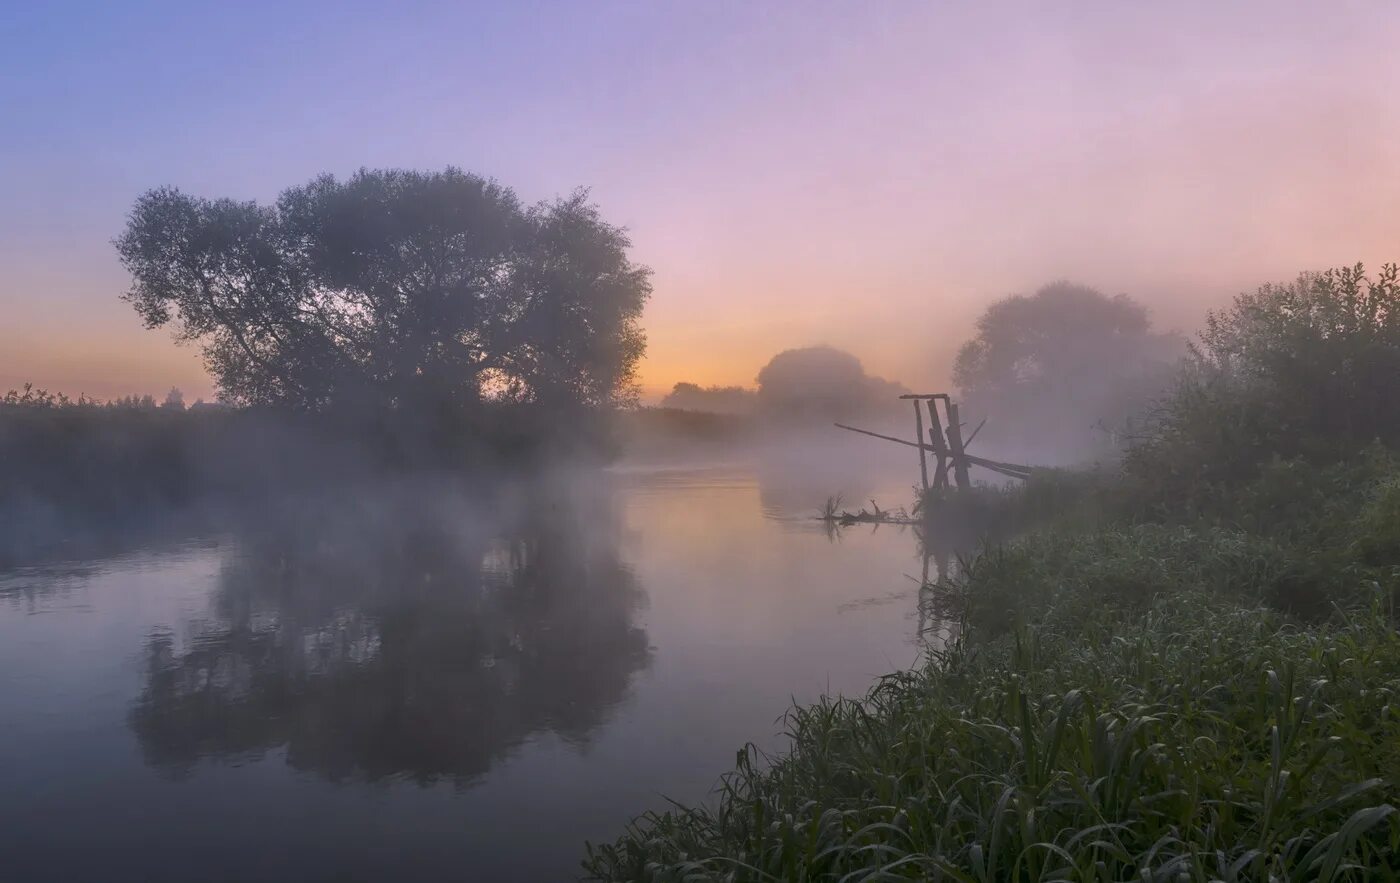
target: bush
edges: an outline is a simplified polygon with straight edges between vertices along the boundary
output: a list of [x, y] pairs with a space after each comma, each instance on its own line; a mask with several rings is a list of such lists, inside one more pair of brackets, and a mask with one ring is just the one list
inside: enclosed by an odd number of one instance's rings
[[1229, 310], [1211, 314], [1176, 389], [1157, 410], [1146, 435], [1128, 452], [1127, 471], [1154, 489], [1159, 500], [1191, 500], [1202, 485], [1249, 480], [1270, 459], [1302, 457], [1315, 463], [1344, 460], [1374, 441], [1393, 448], [1400, 444], [1400, 410], [1394, 407], [1396, 382], [1400, 375], [1400, 268], [1390, 263], [1372, 280], [1360, 265], [1302, 276], [1290, 285], [1268, 285], [1237, 297]]

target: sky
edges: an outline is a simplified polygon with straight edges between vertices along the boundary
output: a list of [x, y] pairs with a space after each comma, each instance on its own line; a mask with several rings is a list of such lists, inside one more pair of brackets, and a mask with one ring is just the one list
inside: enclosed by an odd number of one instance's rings
[[746, 385], [779, 350], [824, 342], [856, 353], [870, 371], [931, 392], [947, 387], [952, 357], [988, 303], [1064, 277], [1147, 302], [1160, 326], [1188, 331], [1238, 291], [1328, 266], [1400, 260], [1400, 4], [1385, 2], [1132, 3], [1060, 2], [499, 2], [64, 3], [0, 3], [0, 391], [23, 383], [103, 398], [180, 387], [189, 399], [213, 394], [196, 350], [146, 328], [120, 296], [129, 284], [110, 244], [140, 192], [169, 184], [200, 196], [266, 200], [323, 172], [346, 175], [361, 167], [462, 168], [499, 179], [529, 203], [588, 187], [606, 219], [629, 228], [634, 260], [652, 267], [655, 292], [643, 319], [650, 342], [639, 380], [652, 399], [678, 381]]

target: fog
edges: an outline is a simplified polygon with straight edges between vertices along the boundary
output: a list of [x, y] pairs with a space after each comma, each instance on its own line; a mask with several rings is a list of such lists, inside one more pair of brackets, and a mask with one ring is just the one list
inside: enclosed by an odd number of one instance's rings
[[[1395, 865], [1395, 722], [1385, 699], [1400, 673], [1400, 266], [1395, 261], [1400, 7], [1336, 4], [584, 3], [345, 8], [314, 2], [268, 7], [17, 8], [0, 29], [0, 588], [0, 877], [7, 881], [599, 879], [990, 877], [1009, 866], [1047, 877], [1305, 878]], [[1131, 754], [1130, 774], [1065, 746], [1109, 739]]]

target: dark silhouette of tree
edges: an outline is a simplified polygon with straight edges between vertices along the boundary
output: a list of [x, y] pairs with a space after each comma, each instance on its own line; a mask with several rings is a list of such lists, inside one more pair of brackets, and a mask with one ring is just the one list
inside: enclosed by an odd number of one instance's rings
[[757, 376], [759, 406], [764, 413], [773, 416], [836, 419], [867, 413], [891, 410], [898, 405], [897, 396], [908, 391], [902, 385], [867, 374], [861, 362], [852, 354], [827, 346], [814, 346], [784, 351], [773, 357]]
[[662, 407], [726, 414], [748, 414], [754, 411], [756, 400], [755, 391], [736, 386], [722, 387], [717, 386], [701, 387], [696, 384], [687, 382], [678, 382], [673, 388], [660, 402]]
[[954, 381], [968, 405], [963, 414], [988, 416], [986, 439], [1033, 447], [1039, 462], [1080, 457], [1122, 429], [1125, 421], [1145, 407], [1165, 386], [1186, 345], [1179, 335], [1153, 332], [1147, 308], [1125, 295], [1110, 297], [1083, 285], [1062, 281], [1044, 286], [1033, 295], [1008, 297], [991, 305], [977, 322], [977, 335], [960, 349], [954, 365]]
[[648, 270], [628, 260], [626, 233], [604, 222], [583, 190], [561, 200], [524, 208], [509, 187], [450, 167], [440, 172], [362, 170], [344, 182], [328, 175], [282, 193], [275, 205], [195, 198], [169, 188], [150, 191], [138, 199], [116, 247], [134, 282], [126, 297], [151, 328], [174, 323], [181, 338], [198, 341], [223, 398], [238, 404], [267, 404], [307, 410], [366, 406], [427, 414], [467, 412], [484, 398], [558, 405], [608, 406], [628, 397], [645, 340], [637, 321], [650, 290]]

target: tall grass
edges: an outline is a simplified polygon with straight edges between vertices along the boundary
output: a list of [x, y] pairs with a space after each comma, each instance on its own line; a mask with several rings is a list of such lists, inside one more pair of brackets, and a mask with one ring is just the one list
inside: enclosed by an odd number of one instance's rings
[[787, 714], [791, 751], [772, 762], [744, 749], [710, 806], [644, 815], [614, 844], [589, 847], [586, 869], [594, 879], [660, 881], [949, 880], [953, 881], [1296, 880], [1388, 879], [1400, 873], [1400, 827], [1393, 807], [1400, 799], [1400, 640], [1389, 611], [1377, 603], [1328, 626], [1300, 630], [1271, 610], [1226, 604], [1208, 594], [1186, 593], [1152, 599], [1141, 613], [1127, 618], [1112, 612], [1018, 628], [994, 642], [960, 642], [921, 669], [884, 678], [863, 700], [826, 700]]

